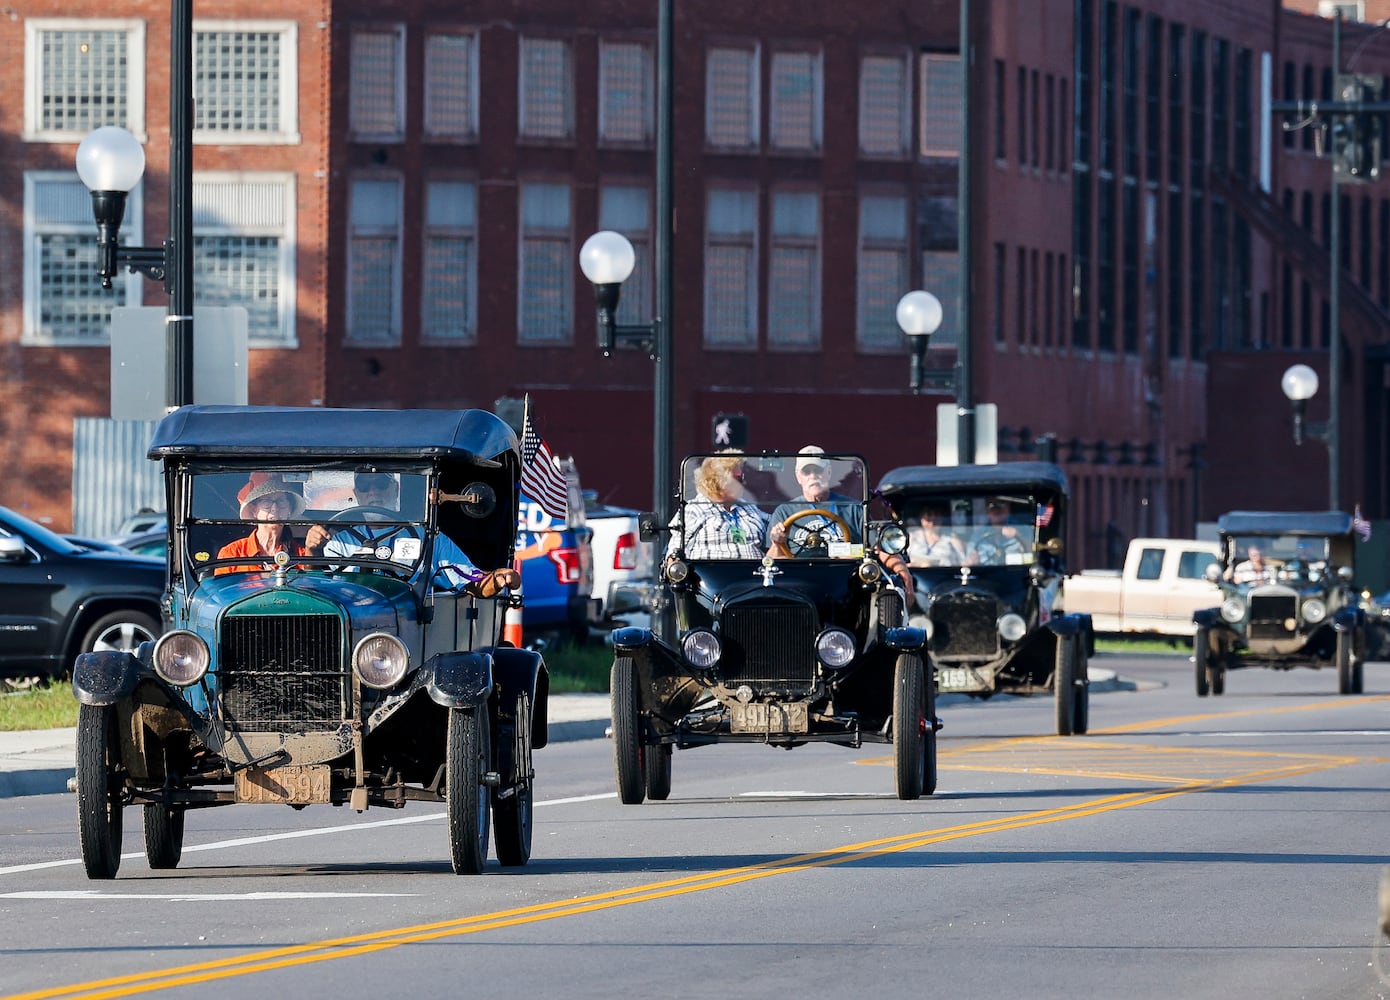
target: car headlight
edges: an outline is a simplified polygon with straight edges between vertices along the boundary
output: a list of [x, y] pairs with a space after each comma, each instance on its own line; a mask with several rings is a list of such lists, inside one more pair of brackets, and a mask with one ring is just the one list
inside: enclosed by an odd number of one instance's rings
[[1316, 598], [1310, 598], [1303, 601], [1301, 609], [1302, 616], [1307, 623], [1314, 624], [1322, 622], [1327, 614], [1327, 607], [1323, 600]]
[[714, 633], [707, 630], [696, 630], [687, 634], [682, 641], [682, 652], [688, 662], [697, 669], [710, 669], [719, 661], [722, 650], [720, 641]]
[[386, 689], [394, 686], [404, 677], [409, 661], [409, 654], [404, 644], [395, 636], [383, 633], [375, 633], [365, 637], [357, 643], [353, 653], [353, 668], [363, 684], [371, 688]]
[[1027, 633], [1027, 626], [1025, 620], [1016, 613], [1006, 613], [997, 620], [997, 629], [1001, 637], [1006, 641], [1015, 642], [1022, 638]]
[[860, 581], [865, 584], [872, 584], [880, 578], [882, 571], [878, 562], [870, 560], [866, 560], [860, 563], [857, 571]]
[[182, 630], [174, 630], [162, 635], [155, 644], [152, 659], [156, 673], [168, 683], [178, 686], [188, 686], [199, 680], [206, 672], [210, 664], [210, 654], [207, 644], [193, 632]]
[[816, 644], [817, 656], [824, 665], [832, 669], [842, 669], [853, 660], [857, 652], [854, 636], [844, 629], [833, 628], [825, 630], [817, 639]]
[[1240, 598], [1230, 597], [1223, 602], [1220, 609], [1221, 617], [1229, 623], [1236, 623], [1242, 620], [1245, 614], [1245, 604]]
[[685, 580], [689, 573], [689, 568], [687, 563], [679, 559], [673, 559], [666, 565], [666, 576], [667, 580], [673, 583], [679, 583]]
[[879, 536], [878, 547], [888, 554], [900, 554], [908, 548], [909, 540], [907, 532], [899, 525], [894, 524], [884, 527]]

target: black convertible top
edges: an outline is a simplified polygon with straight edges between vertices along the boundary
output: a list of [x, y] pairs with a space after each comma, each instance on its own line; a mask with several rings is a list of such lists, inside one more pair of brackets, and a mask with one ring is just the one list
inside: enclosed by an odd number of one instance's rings
[[306, 407], [188, 405], [173, 411], [158, 424], [147, 455], [154, 460], [175, 456], [206, 457], [260, 456], [369, 457], [441, 457], [477, 463], [497, 463], [510, 451], [519, 462], [517, 435], [505, 421], [486, 410], [386, 410]]
[[999, 491], [1038, 489], [1067, 494], [1065, 472], [1053, 463], [1031, 461], [978, 465], [972, 464], [952, 466], [925, 465], [901, 467], [890, 471], [880, 480], [878, 490], [888, 497], [918, 490], [938, 492], [957, 491]]
[[1268, 512], [1234, 511], [1222, 515], [1217, 522], [1218, 531], [1222, 536], [1265, 535], [1302, 535], [1324, 537], [1351, 534], [1353, 517], [1341, 511], [1295, 512]]

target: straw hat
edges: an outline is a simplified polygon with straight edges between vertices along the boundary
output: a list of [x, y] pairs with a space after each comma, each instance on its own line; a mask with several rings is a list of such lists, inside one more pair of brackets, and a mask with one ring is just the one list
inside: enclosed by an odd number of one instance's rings
[[237, 498], [240, 505], [239, 516], [247, 521], [252, 518], [247, 508], [255, 501], [268, 495], [283, 493], [289, 498], [291, 507], [291, 517], [297, 517], [303, 513], [305, 508], [305, 501], [299, 493], [283, 480], [282, 475], [262, 472], [252, 474], [247, 482], [238, 493]]

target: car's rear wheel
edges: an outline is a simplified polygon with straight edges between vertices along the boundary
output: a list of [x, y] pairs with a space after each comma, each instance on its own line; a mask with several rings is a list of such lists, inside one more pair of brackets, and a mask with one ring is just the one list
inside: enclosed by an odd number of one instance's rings
[[1077, 639], [1073, 636], [1064, 636], [1058, 635], [1056, 641], [1054, 660], [1054, 689], [1056, 716], [1056, 730], [1058, 735], [1072, 735], [1075, 730], [1075, 712], [1076, 706], [1075, 687], [1077, 658], [1074, 649]]
[[645, 798], [644, 751], [642, 737], [637, 673], [635, 660], [628, 656], [616, 656], [613, 662], [610, 677], [611, 720], [615, 759], [615, 775], [620, 801], [626, 804], [641, 804]]
[[155, 870], [176, 868], [181, 858], [186, 813], [183, 808], [173, 807], [158, 803], [147, 803], [143, 809], [143, 826], [146, 858], [150, 867]]
[[1208, 678], [1212, 694], [1217, 697], [1224, 694], [1228, 660], [1226, 655], [1208, 658]]
[[161, 630], [158, 622], [149, 615], [138, 611], [124, 610], [103, 615], [92, 624], [84, 635], [80, 652], [111, 650], [134, 653], [142, 642], [152, 641], [160, 635]]
[[456, 874], [479, 874], [486, 863], [490, 793], [483, 781], [483, 775], [490, 760], [489, 739], [489, 719], [487, 705], [483, 704], [471, 708], [450, 710], [446, 755], [446, 800], [452, 868]]
[[496, 855], [502, 866], [522, 866], [530, 860], [532, 841], [533, 785], [530, 697], [524, 692], [517, 699], [515, 724], [505, 747], [505, 759], [499, 761], [499, 769], [502, 773], [502, 785], [494, 792], [492, 805]]
[[119, 776], [120, 754], [116, 712], [113, 706], [79, 705], [76, 757], [77, 804], [79, 825], [79, 841], [84, 866], [90, 879], [114, 879], [119, 867], [123, 832], [123, 802]]
[[[934, 721], [927, 713], [927, 683], [921, 657], [912, 653], [902, 653], [896, 658], [892, 728], [893, 734], [895, 779], [897, 798], [904, 800], [915, 800], [921, 796], [927, 785], [928, 757], [928, 743], [934, 744]], [[933, 752], [930, 770], [936, 770]]]
[[1209, 693], [1210, 688], [1209, 677], [1209, 664], [1211, 660], [1209, 645], [1209, 634], [1207, 629], [1199, 628], [1194, 635], [1193, 658], [1196, 693], [1199, 697], [1206, 697]]
[[646, 795], [651, 801], [664, 801], [669, 797], [671, 789], [671, 774], [673, 751], [671, 745], [659, 745], [646, 748], [643, 755]]
[[1338, 693], [1344, 695], [1356, 693], [1356, 663], [1353, 633], [1339, 630], [1336, 634], [1335, 655], [1338, 683]]
[[1073, 643], [1074, 658], [1076, 666], [1074, 680], [1073, 734], [1082, 735], [1088, 731], [1089, 712], [1088, 658], [1084, 641], [1079, 636]]

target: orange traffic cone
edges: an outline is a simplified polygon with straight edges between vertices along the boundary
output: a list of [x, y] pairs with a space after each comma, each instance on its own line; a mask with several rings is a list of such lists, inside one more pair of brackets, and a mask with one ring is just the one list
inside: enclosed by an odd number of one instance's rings
[[519, 584], [508, 603], [504, 618], [503, 641], [518, 649], [523, 647], [523, 605], [521, 588]]

